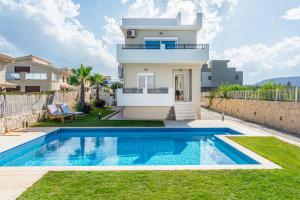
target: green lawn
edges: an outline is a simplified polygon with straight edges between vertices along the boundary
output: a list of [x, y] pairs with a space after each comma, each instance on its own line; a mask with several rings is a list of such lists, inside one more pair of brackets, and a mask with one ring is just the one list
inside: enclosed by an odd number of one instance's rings
[[269, 170], [253, 170], [187, 171], [153, 171], [125, 172], [97, 172], [93, 171], [85, 172], [81, 171], [69, 172], [50, 172], [25, 192], [22, 195], [19, 199], [107, 199], [128, 199], [132, 200], [149, 199], [251, 199], [300, 199], [300, 148], [290, 145], [272, 137], [240, 137], [233, 140], [262, 155], [283, 167], [285, 169]]
[[99, 120], [98, 117], [98, 113], [100, 112], [102, 118], [114, 112], [110, 107], [106, 107], [104, 108], [99, 108], [93, 109], [91, 113], [89, 115], [82, 119], [78, 119], [72, 122], [71, 121], [67, 121], [63, 124], [59, 121], [53, 120], [47, 121], [43, 121], [36, 124], [35, 123], [35, 127], [116, 127], [114, 126], [123, 127], [155, 127], [164, 127], [164, 123], [161, 121], [136, 120]]

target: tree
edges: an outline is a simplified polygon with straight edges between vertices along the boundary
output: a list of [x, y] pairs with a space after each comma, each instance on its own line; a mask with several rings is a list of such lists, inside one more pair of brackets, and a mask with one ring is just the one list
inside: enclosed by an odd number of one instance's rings
[[103, 75], [98, 73], [95, 73], [91, 76], [90, 76], [88, 80], [91, 82], [91, 85], [96, 86], [96, 101], [99, 101], [99, 98], [100, 86], [103, 86], [104, 84], [104, 82], [105, 80]]
[[116, 82], [112, 83], [111, 89], [112, 88], [114, 90], [118, 88], [123, 88], [123, 84], [120, 82]]
[[89, 82], [89, 78], [91, 74], [92, 68], [91, 66], [84, 66], [82, 63], [78, 69], [73, 69], [73, 74], [70, 79], [70, 83], [73, 85], [80, 85], [80, 105], [82, 110], [83, 110], [85, 103], [85, 82], [86, 84], [88, 80]]

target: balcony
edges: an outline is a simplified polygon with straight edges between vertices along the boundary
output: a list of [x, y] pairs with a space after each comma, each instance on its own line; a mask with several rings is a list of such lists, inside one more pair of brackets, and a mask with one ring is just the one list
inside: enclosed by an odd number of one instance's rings
[[158, 45], [152, 44], [153, 45], [145, 44], [117, 44], [117, 58], [118, 62], [123, 64], [128, 63], [169, 63], [196, 64], [200, 64], [208, 61], [209, 57], [209, 44], [168, 44], [170, 45], [162, 44]]
[[26, 73], [25, 79], [28, 80], [47, 80], [47, 74], [45, 73]]
[[149, 89], [141, 88], [124, 88], [120, 89], [117, 89], [117, 106], [173, 106], [174, 104], [174, 93], [172, 88], [153, 88]]
[[7, 72], [6, 75], [6, 80], [20, 80], [20, 73]]

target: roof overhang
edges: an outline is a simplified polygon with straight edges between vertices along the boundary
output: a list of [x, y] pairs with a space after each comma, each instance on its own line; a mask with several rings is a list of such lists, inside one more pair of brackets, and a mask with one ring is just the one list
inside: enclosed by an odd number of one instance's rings
[[15, 88], [18, 86], [16, 84], [4, 82], [0, 82], [0, 87], [9, 88]]

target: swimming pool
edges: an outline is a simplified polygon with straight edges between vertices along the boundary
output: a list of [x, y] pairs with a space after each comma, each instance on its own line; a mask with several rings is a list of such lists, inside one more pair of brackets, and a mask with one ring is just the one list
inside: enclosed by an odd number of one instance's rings
[[4, 152], [0, 153], [0, 166], [132, 166], [187, 165], [243, 165], [260, 164], [258, 162], [220, 139], [217, 135], [240, 135], [240, 133], [228, 128], [62, 128], [60, 129], [18, 146]]

